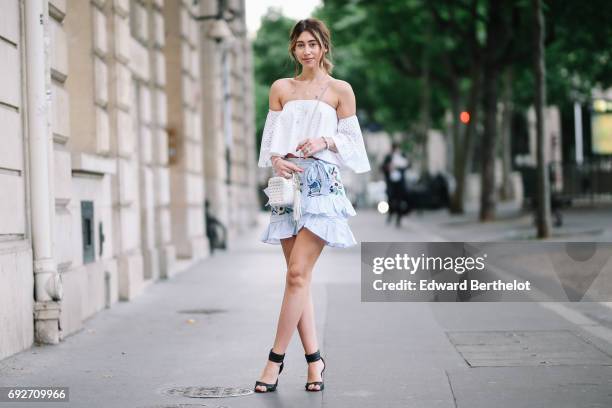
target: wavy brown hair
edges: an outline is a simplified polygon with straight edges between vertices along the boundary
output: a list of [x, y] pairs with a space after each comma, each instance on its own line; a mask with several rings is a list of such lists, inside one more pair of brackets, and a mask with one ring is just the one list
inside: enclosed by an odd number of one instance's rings
[[[295, 56], [294, 53], [298, 37], [305, 31], [310, 32], [316, 39], [323, 52], [323, 56], [319, 62], [319, 66], [323, 68], [330, 75], [333, 69], [333, 64], [330, 59], [332, 50], [331, 36], [330, 32], [325, 23], [318, 19], [314, 18], [309, 18], [298, 21], [291, 30], [290, 35], [289, 54], [295, 65], [295, 76], [299, 75], [301, 65]], [[327, 52], [323, 51], [327, 48]]]

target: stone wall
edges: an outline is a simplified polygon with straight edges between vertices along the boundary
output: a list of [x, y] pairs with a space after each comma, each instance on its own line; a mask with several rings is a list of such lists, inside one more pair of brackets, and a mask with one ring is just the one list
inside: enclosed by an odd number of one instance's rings
[[[43, 241], [50, 245], [53, 258], [40, 265], [33, 259], [29, 176], [27, 123], [34, 118], [27, 110], [27, 51], [24, 47], [26, 4], [23, 0], [0, 0], [0, 122], [4, 126], [0, 154], [0, 313], [0, 359], [31, 346], [37, 340], [54, 343], [81, 329], [86, 319], [121, 300], [128, 301], [139, 295], [149, 284], [172, 275], [208, 255], [204, 213], [204, 199], [211, 201], [211, 213], [230, 229], [230, 240], [252, 224], [257, 207], [255, 197], [254, 116], [250, 45], [246, 42], [243, 16], [231, 22], [234, 40], [221, 44], [207, 36], [211, 21], [197, 22], [197, 15], [215, 15], [219, 3], [214, 0], [195, 2], [188, 0], [50, 0], [45, 6], [45, 94], [49, 95], [48, 133], [49, 147], [49, 204], [51, 236]], [[63, 296], [36, 302], [38, 267], [59, 273]], [[53, 334], [45, 337], [37, 325], [55, 329]], [[228, 3], [236, 10], [245, 10], [242, 1]], [[228, 148], [231, 153], [229, 162], [225, 154]], [[229, 85], [223, 90], [223, 77]], [[224, 54], [228, 65], [223, 70]]]

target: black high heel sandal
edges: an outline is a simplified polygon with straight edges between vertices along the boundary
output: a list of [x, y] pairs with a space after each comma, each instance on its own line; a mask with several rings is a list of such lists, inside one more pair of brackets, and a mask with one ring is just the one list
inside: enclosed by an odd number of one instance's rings
[[[276, 382], [273, 384], [265, 383], [260, 381], [256, 381], [254, 389], [254, 392], [260, 393], [273, 392], [276, 390], [278, 383], [278, 378], [283, 370], [284, 364], [283, 359], [284, 361], [285, 354], [280, 354], [274, 353], [271, 348], [269, 355], [269, 360], [276, 363], [280, 363], [279, 371]], [[267, 389], [264, 391], [257, 389], [258, 386], [263, 386]]]
[[[324, 359], [320, 356], [320, 352], [318, 349], [315, 353], [309, 354], [305, 354], [306, 361], [309, 363], [315, 362], [319, 360], [323, 361], [324, 366], [321, 372], [321, 380], [323, 380], [323, 374], [326, 368], [326, 364]], [[316, 392], [324, 390], [324, 381], [315, 381], [313, 382], [307, 382], [305, 386], [306, 391], [312, 392]], [[319, 385], [319, 389], [314, 388], [312, 389], [309, 388], [310, 385]]]

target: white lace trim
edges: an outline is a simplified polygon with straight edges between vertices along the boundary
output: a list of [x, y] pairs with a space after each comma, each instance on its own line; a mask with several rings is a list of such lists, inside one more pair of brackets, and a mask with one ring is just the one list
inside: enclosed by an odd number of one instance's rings
[[371, 170], [358, 120], [356, 114], [349, 117], [338, 120], [338, 127], [336, 135], [332, 136], [336, 145], [340, 157], [344, 165], [350, 168], [356, 173], [363, 173]]
[[[332, 136], [339, 153], [333, 153], [329, 151], [322, 151], [314, 157], [316, 157], [326, 160], [338, 161], [338, 164], [345, 166], [357, 173], [362, 173], [371, 170], [358, 120], [356, 115], [338, 120], [336, 134]], [[258, 163], [258, 167], [271, 167], [271, 151], [275, 138], [281, 137], [281, 134], [291, 134], [293, 120], [297, 123], [303, 119], [301, 114], [295, 114], [298, 116], [289, 117], [290, 121], [283, 124], [282, 111], [277, 111], [269, 110], [266, 119], [263, 132]], [[322, 116], [322, 114], [315, 115], [313, 129], [319, 129]], [[325, 157], [326, 153], [333, 157]]]
[[263, 132], [260, 150], [258, 165], [260, 167], [271, 167], [272, 165], [270, 158], [270, 151], [273, 139], [282, 111], [275, 111], [269, 110], [266, 119]]

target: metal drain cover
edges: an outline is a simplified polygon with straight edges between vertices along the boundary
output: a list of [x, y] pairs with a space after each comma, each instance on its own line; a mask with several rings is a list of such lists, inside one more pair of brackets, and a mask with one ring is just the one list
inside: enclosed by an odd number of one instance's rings
[[573, 365], [612, 365], [612, 358], [581, 338], [571, 331], [565, 330], [552, 330], [550, 331], [501, 331], [447, 332], [450, 341], [470, 366], [475, 367], [490, 367]]
[[244, 388], [230, 387], [211, 387], [189, 386], [187, 387], [176, 387], [170, 388], [165, 391], [165, 394], [173, 396], [182, 396], [192, 398], [222, 398], [248, 395], [253, 393], [253, 390]]

